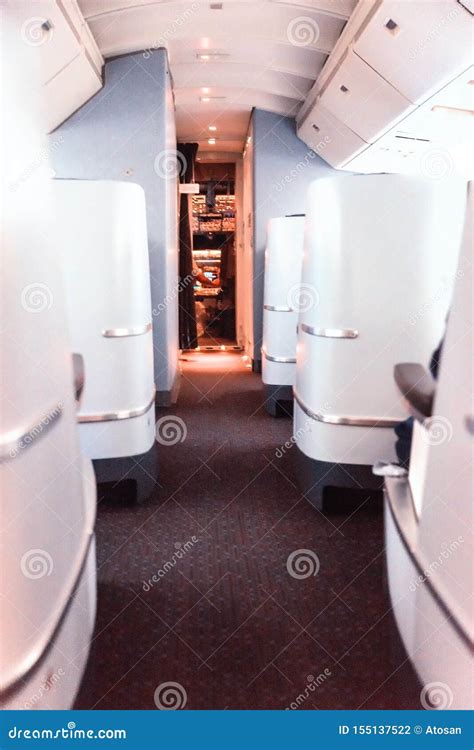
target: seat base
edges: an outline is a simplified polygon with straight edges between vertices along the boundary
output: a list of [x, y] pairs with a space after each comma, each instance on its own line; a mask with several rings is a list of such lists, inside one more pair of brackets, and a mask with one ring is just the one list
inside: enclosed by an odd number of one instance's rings
[[280, 385], [264, 384], [265, 402], [265, 409], [272, 417], [292, 416], [293, 412], [293, 395], [292, 386], [286, 385]]
[[116, 458], [94, 459], [93, 463], [98, 485], [98, 502], [108, 501], [129, 504], [137, 502], [141, 503], [149, 498], [158, 485], [158, 454], [155, 442], [148, 452], [137, 456]]
[[350, 464], [334, 463], [313, 459], [306, 456], [296, 444], [296, 473], [299, 485], [301, 490], [310, 504], [319, 511], [324, 510], [331, 511], [330, 503], [325, 504], [324, 495], [326, 488], [331, 487], [354, 490], [383, 490], [384, 478], [372, 475], [372, 466], [361, 464]]

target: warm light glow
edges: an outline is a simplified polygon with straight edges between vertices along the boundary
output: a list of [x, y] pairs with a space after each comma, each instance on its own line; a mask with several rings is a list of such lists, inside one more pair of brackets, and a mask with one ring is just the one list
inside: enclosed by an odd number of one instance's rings
[[202, 97], [199, 99], [203, 102], [208, 102], [210, 101], [210, 97]]
[[210, 145], [214, 145], [216, 143], [216, 139], [214, 138], [210, 138], [209, 137], [208, 142]]
[[210, 125], [208, 129], [211, 131], [216, 131], [217, 129], [217, 127], [213, 125]]
[[201, 90], [203, 94], [209, 94], [210, 92], [210, 88], [208, 87], [202, 87]]
[[220, 349], [225, 351], [226, 350], [226, 346], [225, 345], [221, 345]]

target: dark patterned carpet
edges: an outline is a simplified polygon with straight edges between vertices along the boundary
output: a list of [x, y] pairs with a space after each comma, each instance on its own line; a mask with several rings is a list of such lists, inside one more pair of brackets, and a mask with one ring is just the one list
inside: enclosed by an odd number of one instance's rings
[[[156, 709], [155, 700], [174, 700], [189, 709], [284, 709], [292, 704], [302, 709], [420, 708], [418, 682], [402, 649], [390, 611], [384, 567], [383, 524], [381, 506], [365, 496], [355, 512], [325, 517], [311, 508], [297, 488], [291, 447], [278, 459], [275, 451], [291, 437], [291, 419], [272, 419], [262, 407], [263, 397], [260, 377], [252, 373], [239, 353], [186, 354], [179, 402], [175, 408], [157, 414], [178, 416], [177, 429], [186, 430], [186, 439], [173, 445], [156, 444], [160, 465], [158, 481], [153, 497], [141, 505], [106, 502], [99, 507], [97, 526], [98, 560], [98, 615], [89, 662], [75, 707], [82, 709]], [[309, 561], [317, 575], [295, 578], [287, 570], [288, 557], [297, 550], [309, 550]]]

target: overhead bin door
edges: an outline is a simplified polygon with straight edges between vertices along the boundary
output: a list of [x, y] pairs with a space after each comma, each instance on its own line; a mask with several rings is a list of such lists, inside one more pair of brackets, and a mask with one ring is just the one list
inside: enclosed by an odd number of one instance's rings
[[419, 103], [434, 93], [461, 72], [467, 69], [472, 62], [474, 17], [463, 4], [454, 0], [431, 0], [423, 2], [412, 2], [389, 0], [382, 4], [360, 35], [354, 47], [355, 52], [403, 95], [412, 102]]

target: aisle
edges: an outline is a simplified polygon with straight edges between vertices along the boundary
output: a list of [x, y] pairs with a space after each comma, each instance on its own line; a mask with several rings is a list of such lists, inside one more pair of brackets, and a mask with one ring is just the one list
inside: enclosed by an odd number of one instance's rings
[[[109, 504], [100, 508], [97, 522], [99, 602], [96, 630], [88, 667], [76, 707], [104, 709], [152, 709], [167, 696], [186, 701], [186, 709], [281, 709], [296, 704], [302, 709], [419, 708], [419, 686], [398, 640], [391, 615], [384, 573], [383, 522], [380, 510], [371, 511], [369, 502], [352, 515], [325, 517], [310, 508], [296, 487], [291, 446], [281, 449], [291, 436], [291, 419], [271, 419], [262, 407], [261, 379], [251, 372], [239, 353], [188, 353], [183, 364], [183, 381], [178, 406], [157, 415], [162, 419], [160, 437], [158, 445], [160, 472], [154, 497], [143, 506], [125, 507]], [[295, 563], [305, 549], [311, 576]]]

